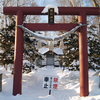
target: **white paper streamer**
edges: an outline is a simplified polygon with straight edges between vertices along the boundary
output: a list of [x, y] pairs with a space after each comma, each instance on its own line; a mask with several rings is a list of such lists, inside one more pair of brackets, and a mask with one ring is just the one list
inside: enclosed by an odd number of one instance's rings
[[59, 47], [60, 49], [64, 49], [64, 43], [62, 39], [60, 42], [60, 46]]
[[39, 40], [37, 44], [37, 49], [38, 49], [42, 48], [41, 41]]
[[53, 51], [54, 47], [54, 45], [52, 41], [51, 41], [49, 46], [49, 50], [52, 51]]

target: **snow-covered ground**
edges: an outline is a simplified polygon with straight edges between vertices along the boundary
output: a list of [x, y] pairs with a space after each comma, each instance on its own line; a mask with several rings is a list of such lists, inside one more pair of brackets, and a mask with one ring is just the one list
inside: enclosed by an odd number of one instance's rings
[[[79, 72], [77, 71], [74, 72], [66, 70], [64, 71], [66, 72], [62, 73], [62, 68], [54, 68], [50, 67], [46, 68], [47, 67], [42, 68], [38, 68], [38, 70], [33, 70], [31, 73], [27, 74], [23, 74], [22, 79], [22, 95], [13, 96], [12, 94], [13, 82], [13, 77], [10, 73], [12, 72], [10, 70], [6, 71], [3, 67], [0, 67], [0, 72], [4, 73], [3, 74], [2, 87], [2, 92], [0, 92], [0, 100], [100, 100], [100, 88], [98, 87], [99, 81], [99, 77], [97, 76], [91, 76], [96, 72], [92, 71], [89, 71], [89, 96], [85, 97], [80, 97], [80, 87], [79, 76]], [[43, 84], [43, 76], [46, 75], [59, 76], [59, 89], [57, 90], [52, 90], [51, 95], [47, 95], [49, 94], [49, 90], [45, 89], [42, 88]]]

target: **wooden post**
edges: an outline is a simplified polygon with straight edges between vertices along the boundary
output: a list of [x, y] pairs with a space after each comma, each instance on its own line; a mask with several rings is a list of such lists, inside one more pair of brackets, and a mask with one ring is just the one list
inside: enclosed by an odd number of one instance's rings
[[100, 73], [98, 74], [99, 78], [99, 89], [100, 87]]
[[[89, 92], [88, 85], [88, 59], [87, 44], [87, 26], [82, 26], [84, 27], [81, 27], [79, 34], [79, 54], [80, 68], [80, 96], [88, 96]], [[87, 22], [86, 17], [87, 17], [85, 12], [81, 12], [78, 18], [79, 22], [83, 24], [86, 24]]]
[[49, 95], [51, 95], [51, 90], [49, 90]]
[[99, 24], [98, 28], [99, 40], [100, 38], [100, 16], [99, 14], [98, 21], [99, 23], [97, 24]]
[[0, 74], [0, 93], [2, 90], [2, 74]]
[[[13, 95], [21, 94], [22, 80], [22, 66], [23, 62], [22, 64], [23, 58], [23, 32], [21, 28], [16, 27], [15, 40], [15, 47], [14, 62], [14, 72], [13, 87]], [[17, 11], [16, 22], [16, 26], [19, 25], [21, 25], [23, 21], [24, 17], [24, 16], [23, 12], [19, 11]]]

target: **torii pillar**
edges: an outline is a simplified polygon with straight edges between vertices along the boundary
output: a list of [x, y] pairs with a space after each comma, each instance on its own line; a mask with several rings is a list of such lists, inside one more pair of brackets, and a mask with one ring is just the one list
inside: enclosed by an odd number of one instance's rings
[[[21, 29], [17, 27], [16, 28], [15, 32], [16, 30], [15, 35], [15, 45], [14, 60], [14, 72], [13, 87], [13, 95], [20, 94], [21, 94], [21, 89], [22, 91], [21, 87], [22, 89], [22, 71], [23, 57], [23, 33], [22, 29]], [[16, 20], [16, 27], [18, 25], [22, 25], [24, 17], [23, 11], [22, 13], [19, 9], [19, 11], [17, 11]]]
[[[80, 96], [87, 96], [89, 93], [89, 89], [88, 85], [89, 87], [88, 80], [88, 54], [87, 50], [88, 52], [87, 47], [87, 26], [84, 26], [80, 28], [79, 37], [79, 61], [80, 65], [79, 63], [80, 67]], [[83, 24], [87, 24], [87, 20], [85, 19], [87, 19], [86, 12], [80, 12], [80, 15], [78, 17], [78, 21]]]

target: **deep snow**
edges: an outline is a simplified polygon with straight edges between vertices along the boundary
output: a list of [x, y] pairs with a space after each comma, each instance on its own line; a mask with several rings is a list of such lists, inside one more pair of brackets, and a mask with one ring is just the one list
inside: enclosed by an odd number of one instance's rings
[[[13, 96], [12, 94], [13, 82], [13, 77], [10, 73], [12, 72], [10, 70], [6, 71], [3, 67], [0, 67], [0, 72], [3, 73], [2, 88], [2, 92], [0, 92], [0, 100], [100, 100], [100, 88], [98, 87], [99, 83], [99, 78], [98, 76], [94, 76], [92, 75], [96, 72], [90, 70], [89, 73], [89, 96], [85, 97], [80, 97], [80, 87], [79, 76], [79, 72], [77, 71], [71, 71], [65, 70], [63, 74], [62, 72], [62, 68], [59, 67], [59, 68], [50, 67], [38, 68], [38, 70], [33, 70], [31, 73], [27, 74], [24, 73], [22, 76], [22, 95]], [[59, 76], [59, 89], [57, 90], [52, 90], [52, 91], [51, 95], [47, 95], [49, 94], [49, 90], [45, 89], [42, 88], [43, 84], [43, 76], [46, 75]]]

